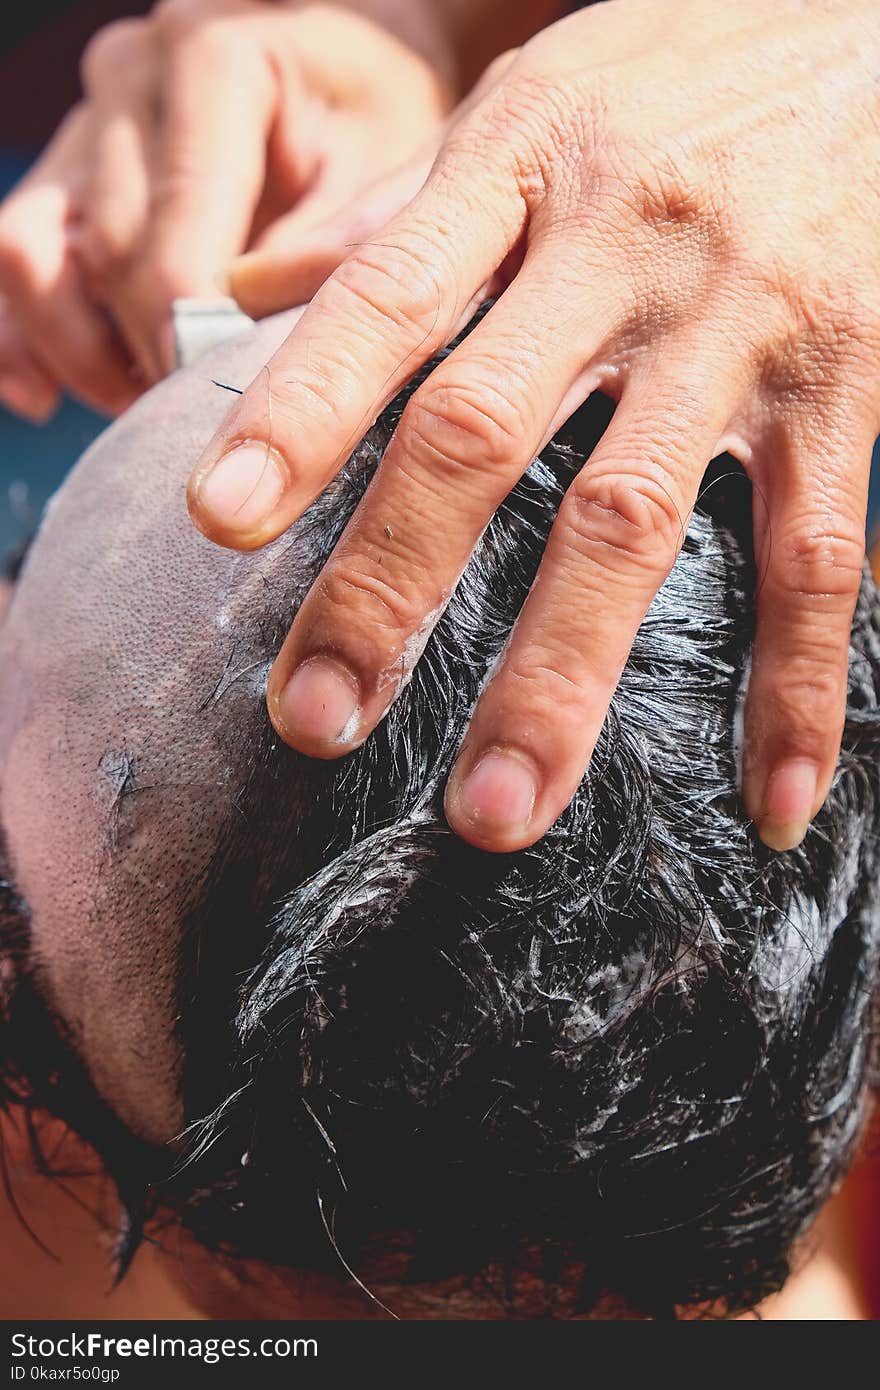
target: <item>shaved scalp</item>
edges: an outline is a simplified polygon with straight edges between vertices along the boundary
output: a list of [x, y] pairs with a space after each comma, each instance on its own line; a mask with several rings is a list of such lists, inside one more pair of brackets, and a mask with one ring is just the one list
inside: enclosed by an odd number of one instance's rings
[[[38, 1098], [91, 1136], [124, 1189], [132, 1251], [145, 1210], [172, 1208], [203, 1247], [327, 1275], [349, 1266], [389, 1284], [429, 1288], [432, 1308], [482, 1281], [485, 1308], [512, 1310], [511, 1271], [528, 1270], [532, 1312], [593, 1310], [607, 1292], [654, 1312], [714, 1302], [731, 1311], [752, 1306], [784, 1280], [792, 1250], [849, 1163], [862, 1126], [872, 1075], [880, 881], [880, 640], [874, 583], [865, 575], [852, 632], [847, 720], [839, 769], [827, 803], [798, 851], [776, 856], [759, 842], [737, 796], [737, 726], [754, 625], [750, 485], [730, 460], [713, 466], [675, 567], [643, 622], [589, 770], [571, 803], [539, 844], [514, 854], [486, 856], [454, 837], [443, 818], [442, 792], [465, 725], [528, 592], [561, 499], [609, 420], [610, 406], [596, 397], [561, 430], [498, 509], [414, 669], [399, 669], [400, 694], [374, 735], [343, 760], [311, 762], [278, 741], [264, 707], [267, 672], [292, 619], [372, 479], [419, 375], [378, 420], [335, 481], [284, 538], [257, 554], [229, 554], [199, 537], [185, 514], [185, 481], [201, 446], [229, 405], [224, 386], [244, 387], [290, 327], [290, 316], [268, 322], [157, 388], [102, 437], [63, 487], [33, 547], [0, 634], [0, 815], [6, 841], [6, 944], [18, 933], [19, 997], [40, 1000], [84, 1074], [74, 1080], [45, 1038], [19, 1055], [53, 1060]], [[140, 1142], [137, 1159], [121, 1158], [122, 1134]]]
[[[228, 407], [229, 397], [211, 378], [243, 386], [254, 376], [292, 322], [290, 314], [267, 323], [151, 392], [100, 437], [53, 499], [0, 635], [0, 810], [20, 891], [30, 907], [34, 960], [100, 1091], [137, 1133], [157, 1143], [171, 1138], [183, 1124], [179, 1019], [185, 1001], [180, 970], [189, 931], [194, 946], [208, 873], [220, 875], [224, 832], [233, 796], [246, 818], [248, 775], [259, 750], [262, 700], [275, 625], [290, 614], [302, 568], [286, 539], [257, 556], [234, 555], [204, 541], [189, 521], [185, 498], [186, 471]], [[278, 747], [279, 799], [252, 823], [250, 909], [257, 916], [268, 911], [273, 889], [263, 866], [294, 871], [301, 778], [292, 775], [297, 759]], [[245, 926], [230, 952], [254, 959]], [[253, 731], [252, 743], [231, 734], [244, 717]], [[256, 652], [252, 644], [255, 626], [268, 635]]]

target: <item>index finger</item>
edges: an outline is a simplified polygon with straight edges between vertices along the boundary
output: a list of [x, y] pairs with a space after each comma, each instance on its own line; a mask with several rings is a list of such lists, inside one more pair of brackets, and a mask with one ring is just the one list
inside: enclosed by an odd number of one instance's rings
[[513, 178], [500, 179], [498, 169], [463, 172], [441, 159], [420, 194], [382, 230], [353, 252], [319, 290], [287, 340], [268, 364], [268, 390], [265, 376], [245, 391], [207, 450], [190, 480], [189, 500], [192, 519], [209, 538], [232, 548], [253, 549], [277, 537], [305, 510], [348, 457], [352, 449], [400, 387], [468, 321], [490, 279], [521, 234], [526, 210]]
[[264, 181], [266, 150], [276, 99], [276, 85], [263, 50], [256, 40], [249, 42], [241, 27], [217, 23], [194, 30], [166, 44], [159, 94], [160, 121], [151, 162], [151, 194], [146, 237], [128, 275], [114, 293], [114, 309], [127, 326], [140, 325], [139, 350], [151, 356], [161, 375], [174, 367], [170, 312], [174, 297], [217, 294], [215, 277], [245, 246]]

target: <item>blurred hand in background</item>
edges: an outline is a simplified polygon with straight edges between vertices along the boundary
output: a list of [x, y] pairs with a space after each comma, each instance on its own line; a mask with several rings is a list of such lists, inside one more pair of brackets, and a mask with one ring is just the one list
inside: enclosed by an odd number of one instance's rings
[[148, 17], [119, 20], [100, 30], [86, 47], [81, 66], [83, 95], [32, 168], [0, 206], [0, 402], [34, 421], [50, 416], [63, 389], [105, 413], [115, 414], [174, 366], [171, 303], [177, 296], [218, 295], [218, 276], [233, 257], [250, 247], [270, 247], [279, 236], [285, 245], [356, 195], [368, 183], [409, 157], [434, 133], [461, 89], [450, 14], [458, 6], [422, 0], [366, 0], [349, 4], [267, 3], [263, 0], [161, 0]]

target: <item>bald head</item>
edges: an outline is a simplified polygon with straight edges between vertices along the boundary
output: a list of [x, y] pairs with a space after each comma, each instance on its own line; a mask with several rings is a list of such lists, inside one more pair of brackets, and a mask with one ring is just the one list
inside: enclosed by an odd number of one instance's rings
[[[287, 538], [259, 555], [237, 556], [209, 544], [191, 526], [185, 504], [185, 478], [230, 403], [211, 378], [242, 386], [255, 375], [289, 327], [290, 315], [268, 322], [161, 385], [101, 436], [61, 488], [34, 544], [0, 638], [0, 814], [19, 890], [30, 906], [34, 961], [99, 1089], [139, 1135], [160, 1143], [182, 1127], [180, 1018], [191, 986], [209, 868], [221, 875], [224, 845], [248, 809], [247, 789], [265, 720], [262, 700], [273, 634], [289, 620], [306, 568]], [[273, 877], [295, 865], [298, 778], [281, 777], [277, 803], [250, 822], [249, 874], [252, 912], [265, 914], [278, 886]], [[277, 747], [277, 759], [291, 771], [295, 756]]]

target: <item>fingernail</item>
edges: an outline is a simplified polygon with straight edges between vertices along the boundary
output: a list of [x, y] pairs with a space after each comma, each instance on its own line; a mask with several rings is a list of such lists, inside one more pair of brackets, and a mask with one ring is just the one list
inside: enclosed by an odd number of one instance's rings
[[322, 657], [316, 657], [303, 662], [275, 700], [274, 710], [284, 731], [298, 745], [302, 739], [310, 743], [349, 743], [358, 732], [360, 708], [358, 688], [354, 677], [335, 661]]
[[770, 848], [781, 852], [793, 849], [802, 842], [811, 820], [818, 782], [818, 767], [808, 759], [792, 759], [781, 764], [770, 774], [766, 786], [762, 811], [758, 827], [761, 838]]
[[14, 375], [2, 375], [0, 379], [0, 401], [15, 413], [31, 421], [42, 423], [52, 415], [57, 404], [57, 392], [48, 384], [44, 387]]
[[534, 772], [524, 760], [515, 754], [493, 749], [482, 756], [461, 785], [456, 798], [457, 808], [466, 819], [492, 829], [511, 832], [524, 829], [531, 819], [537, 793], [537, 782]]
[[256, 530], [268, 520], [281, 498], [284, 488], [284, 476], [274, 452], [263, 444], [253, 443], [243, 445], [224, 455], [200, 481], [196, 491], [196, 502], [199, 510], [222, 528], [245, 533]]

